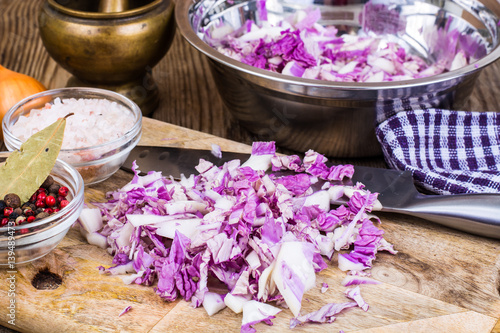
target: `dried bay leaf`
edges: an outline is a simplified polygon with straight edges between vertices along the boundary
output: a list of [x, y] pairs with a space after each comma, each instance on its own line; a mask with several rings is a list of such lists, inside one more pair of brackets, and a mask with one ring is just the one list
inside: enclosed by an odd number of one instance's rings
[[13, 151], [0, 168], [0, 200], [8, 193], [14, 193], [18, 195], [23, 203], [29, 200], [31, 196], [41, 185], [50, 173], [55, 164], [57, 158], [59, 154], [62, 144], [66, 122], [66, 117], [62, 118], [40, 131], [31, 136], [27, 141], [22, 144], [20, 150]]

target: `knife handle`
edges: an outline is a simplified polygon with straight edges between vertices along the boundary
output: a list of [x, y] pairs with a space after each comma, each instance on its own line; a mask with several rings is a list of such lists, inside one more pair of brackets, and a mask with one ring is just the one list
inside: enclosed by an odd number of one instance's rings
[[452, 228], [476, 235], [500, 239], [500, 194], [479, 193], [477, 194], [437, 195], [426, 195], [418, 194], [406, 207], [398, 209], [398, 212], [418, 217]]

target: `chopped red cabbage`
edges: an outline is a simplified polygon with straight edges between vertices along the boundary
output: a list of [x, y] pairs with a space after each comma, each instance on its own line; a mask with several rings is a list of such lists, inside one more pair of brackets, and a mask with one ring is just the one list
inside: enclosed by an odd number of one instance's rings
[[[181, 297], [197, 308], [203, 304], [208, 292], [212, 300], [204, 304], [210, 312], [220, 309], [225, 304], [213, 295], [208, 286], [208, 276], [214, 277], [227, 286], [227, 292], [240, 298], [229, 297], [228, 302], [235, 309], [243, 308], [245, 319], [241, 331], [253, 331], [252, 325], [260, 320], [269, 323], [275, 314], [265, 315], [257, 320], [249, 319], [252, 307], [272, 301], [287, 305], [296, 317], [295, 324], [311, 321], [330, 322], [342, 308], [356, 306], [357, 302], [336, 306], [330, 305], [314, 315], [300, 316], [301, 302], [304, 294], [315, 285], [315, 274], [325, 269], [334, 252], [338, 252], [339, 269], [361, 272], [370, 268], [378, 251], [396, 252], [383, 237], [384, 232], [376, 227], [372, 221], [381, 222], [369, 212], [377, 202], [376, 195], [363, 189], [362, 183], [352, 188], [327, 184], [330, 179], [338, 180], [351, 177], [354, 170], [352, 166], [327, 167], [325, 157], [312, 151], [307, 152], [303, 162], [297, 157], [276, 157], [274, 143], [259, 142], [253, 145], [253, 158], [263, 158], [273, 163], [273, 169], [296, 171], [293, 175], [266, 174], [264, 170], [241, 165], [239, 160], [230, 161], [219, 167], [202, 160], [198, 167], [199, 173], [175, 182], [158, 172], [151, 172], [142, 177], [135, 162], [133, 180], [122, 188], [107, 194], [108, 202], [94, 203], [100, 210], [103, 229], [95, 231], [107, 238], [108, 251], [114, 256], [113, 267], [99, 269], [105, 274], [128, 274], [123, 282], [150, 285], [156, 283], [155, 292], [169, 302]], [[348, 203], [336, 208], [330, 207], [331, 189], [336, 186], [343, 188], [339, 193], [349, 194]], [[312, 188], [318, 177], [326, 180], [325, 189], [314, 192]], [[364, 307], [358, 296], [351, 294]]]
[[303, 324], [307, 322], [320, 323], [329, 323], [333, 322], [336, 318], [335, 316], [347, 308], [351, 308], [359, 305], [353, 302], [347, 302], [345, 303], [330, 303], [325, 305], [317, 311], [313, 312], [303, 315], [291, 319], [290, 324], [290, 328], [294, 328], [299, 325]]
[[260, 322], [264, 322], [268, 325], [273, 325], [271, 320], [282, 310], [280, 309], [265, 303], [260, 302], [253, 300], [246, 302], [243, 306], [243, 316], [241, 329], [241, 333], [252, 333], [257, 332], [252, 326]]
[[369, 306], [364, 300], [361, 295], [360, 288], [361, 287], [357, 286], [356, 287], [348, 289], [345, 292], [346, 296], [354, 300], [360, 308], [362, 308], [365, 312], [368, 311]]
[[126, 307], [119, 313], [118, 317], [120, 317], [124, 314], [128, 312], [132, 309], [132, 306], [128, 306]]
[[206, 42], [224, 55], [255, 67], [295, 77], [342, 82], [372, 82], [408, 80], [430, 76], [465, 66], [479, 55], [484, 54], [484, 47], [456, 30], [448, 29], [452, 18], [447, 19], [448, 26], [438, 28], [428, 34], [430, 47], [436, 46], [432, 56], [436, 59], [435, 63], [429, 64], [418, 56], [406, 51], [402, 46], [388, 39], [385, 35], [403, 35], [406, 30], [406, 20], [393, 5], [369, 1], [365, 5], [360, 15], [361, 28], [358, 35], [346, 34], [338, 36], [338, 30], [333, 26], [321, 26], [318, 22], [322, 16], [319, 9], [298, 10], [292, 17], [288, 17], [272, 26], [267, 20], [267, 10], [265, 2], [258, 1], [258, 24], [251, 20], [246, 21], [241, 28], [234, 31], [230, 26], [221, 25], [206, 35]]

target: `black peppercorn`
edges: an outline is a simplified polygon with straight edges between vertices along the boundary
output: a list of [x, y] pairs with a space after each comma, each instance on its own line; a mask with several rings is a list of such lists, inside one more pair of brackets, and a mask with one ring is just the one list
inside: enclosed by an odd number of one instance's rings
[[15, 209], [14, 210], [13, 212], [19, 215], [23, 215], [23, 209], [19, 207]]
[[14, 212], [13, 212], [9, 215], [9, 219], [12, 220], [16, 220], [19, 215], [20, 214], [18, 214]]
[[36, 216], [36, 220], [42, 219], [49, 216], [49, 213], [43, 211], [39, 213]]
[[36, 207], [33, 203], [27, 202], [23, 204], [21, 208], [23, 209], [23, 211], [28, 209], [31, 210], [35, 210], [36, 208]]
[[21, 203], [21, 201], [18, 195], [13, 193], [8, 193], [10, 194], [5, 195], [4, 199], [5, 203], [8, 207], [16, 208], [20, 207]]
[[7, 206], [4, 200], [0, 200], [0, 211], [3, 211], [6, 206], [7, 208]]
[[50, 193], [58, 193], [60, 186], [60, 185], [53, 183], [55, 184], [53, 184], [47, 188], [47, 191]]
[[42, 184], [41, 187], [44, 188], [48, 189], [48, 188], [54, 184], [54, 181], [53, 177], [49, 175]]

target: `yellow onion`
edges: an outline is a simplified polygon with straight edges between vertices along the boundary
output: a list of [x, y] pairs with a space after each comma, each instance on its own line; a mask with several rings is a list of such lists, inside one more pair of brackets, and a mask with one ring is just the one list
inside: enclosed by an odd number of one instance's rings
[[[30, 76], [12, 71], [0, 65], [0, 122], [11, 107], [24, 98], [39, 92], [45, 91], [47, 89], [40, 82]], [[3, 133], [0, 131], [0, 138], [3, 139]]]

